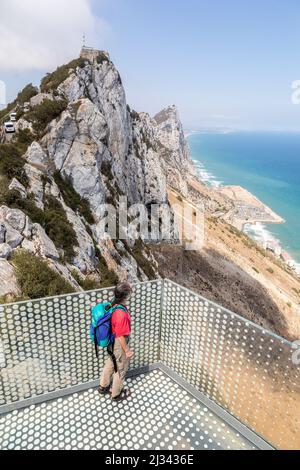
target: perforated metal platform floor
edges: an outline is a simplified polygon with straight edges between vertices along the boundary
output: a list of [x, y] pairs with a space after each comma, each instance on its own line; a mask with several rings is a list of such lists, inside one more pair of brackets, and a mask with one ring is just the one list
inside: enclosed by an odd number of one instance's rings
[[229, 449], [240, 450], [257, 448], [254, 444], [199, 400], [190, 394], [187, 390], [161, 370], [157, 369], [127, 380], [133, 394], [129, 399], [121, 403], [112, 403], [109, 397], [100, 397], [94, 388], [85, 391], [9, 413], [0, 417], [0, 450], [14, 449], [77, 449], [130, 450], [135, 449], [182, 450]]

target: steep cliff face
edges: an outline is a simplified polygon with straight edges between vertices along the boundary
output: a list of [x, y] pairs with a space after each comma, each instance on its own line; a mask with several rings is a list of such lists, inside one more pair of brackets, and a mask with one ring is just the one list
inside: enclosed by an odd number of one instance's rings
[[[207, 187], [197, 179], [176, 107], [171, 106], [152, 117], [145, 113], [137, 113], [128, 107], [120, 75], [106, 53], [96, 52], [90, 57], [82, 57], [46, 76], [42, 81], [39, 91], [28, 85], [8, 110], [16, 109], [18, 113], [17, 132], [13, 139], [5, 140], [5, 134], [0, 135], [0, 218], [0, 296], [2, 301], [51, 295], [114, 285], [119, 280], [142, 281], [164, 275], [197, 290], [204, 295], [289, 338], [299, 337], [299, 280], [240, 232], [224, 222], [221, 214], [232, 209], [232, 203], [219, 192]], [[116, 237], [103, 236], [104, 202], [118, 210], [120, 197], [128, 198], [128, 206], [142, 202], [146, 211], [144, 216], [147, 221], [150, 204], [163, 203], [165, 212], [160, 213], [159, 225], [168, 216], [173, 215], [172, 201], [183, 202], [194, 208], [201, 202], [205, 204], [205, 246], [203, 250], [192, 253], [185, 252], [182, 247], [156, 243], [152, 245], [129, 236], [125, 239], [119, 236], [119, 229], [125, 230], [122, 220], [117, 219]], [[178, 242], [177, 227], [174, 223], [171, 242]], [[29, 111], [21, 108], [25, 98], [32, 104]], [[5, 112], [1, 111], [0, 119], [5, 119]]]
[[[6, 154], [9, 145], [20, 147], [20, 139], [26, 135], [27, 141], [18, 155], [18, 164], [22, 170], [22, 179], [17, 173], [11, 180], [5, 172], [1, 173], [2, 189], [0, 220], [3, 234], [0, 246], [0, 267], [13, 281], [0, 285], [0, 296], [21, 294], [17, 281], [13, 278], [14, 252], [23, 249], [43, 259], [67, 281], [73, 289], [80, 289], [87, 279], [103, 285], [111, 280], [126, 278], [134, 281], [147, 279], [158, 275], [158, 266], [144, 242], [113, 240], [103, 237], [103, 203], [109, 203], [118, 208], [120, 196], [126, 196], [129, 204], [168, 203], [167, 184], [174, 185], [185, 194], [187, 176], [191, 169], [186, 142], [176, 108], [173, 106], [161, 112], [153, 120], [147, 113], [137, 113], [128, 106], [119, 73], [107, 56], [100, 52], [92, 60], [80, 59], [60, 68], [42, 81], [40, 93], [32, 98], [30, 111], [22, 114], [17, 125], [18, 133], [11, 142], [2, 145], [2, 153]], [[62, 233], [57, 233], [59, 226], [63, 227]]]

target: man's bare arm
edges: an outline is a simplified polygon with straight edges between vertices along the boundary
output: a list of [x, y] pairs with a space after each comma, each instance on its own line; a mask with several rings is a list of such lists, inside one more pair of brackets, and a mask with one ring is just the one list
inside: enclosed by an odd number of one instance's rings
[[127, 344], [126, 339], [124, 336], [120, 336], [122, 337], [118, 337], [119, 343], [120, 341], [121, 346], [124, 351], [127, 358], [127, 359], [131, 359], [132, 358], [134, 354], [133, 351], [131, 351]]

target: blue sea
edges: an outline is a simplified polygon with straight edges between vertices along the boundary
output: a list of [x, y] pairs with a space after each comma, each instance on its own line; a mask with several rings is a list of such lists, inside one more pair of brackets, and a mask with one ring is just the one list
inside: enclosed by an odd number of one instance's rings
[[287, 252], [293, 257], [296, 262], [300, 264], [300, 133], [250, 132], [199, 133], [191, 133], [188, 138], [191, 154], [198, 168], [201, 178], [211, 186], [226, 185], [238, 185], [244, 187], [266, 204], [284, 219], [287, 223], [280, 225], [263, 225], [253, 226], [248, 228], [249, 235], [256, 239], [271, 238], [276, 239]]

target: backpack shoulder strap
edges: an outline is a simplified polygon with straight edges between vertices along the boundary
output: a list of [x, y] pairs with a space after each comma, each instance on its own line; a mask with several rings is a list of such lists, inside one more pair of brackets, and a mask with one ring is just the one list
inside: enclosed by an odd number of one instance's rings
[[129, 310], [124, 306], [120, 304], [115, 304], [117, 305], [112, 306], [112, 310], [113, 312], [117, 310], [122, 310], [126, 312]]

